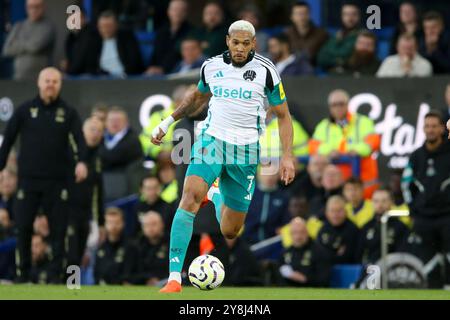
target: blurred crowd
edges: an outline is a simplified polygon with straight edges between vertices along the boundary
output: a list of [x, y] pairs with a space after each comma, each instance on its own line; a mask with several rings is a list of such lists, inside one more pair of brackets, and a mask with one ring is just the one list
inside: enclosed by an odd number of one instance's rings
[[[227, 269], [226, 284], [231, 285], [266, 285], [329, 286], [333, 266], [344, 264], [376, 264], [380, 258], [380, 217], [391, 209], [409, 210], [412, 217], [392, 218], [388, 225], [389, 252], [408, 252], [417, 256], [425, 263], [439, 253], [448, 258], [450, 218], [449, 177], [450, 149], [444, 123], [450, 116], [450, 84], [445, 94], [448, 107], [440, 111], [430, 111], [426, 116], [424, 130], [426, 141], [412, 156], [407, 169], [391, 171], [389, 180], [380, 181], [376, 157], [380, 143], [379, 135], [375, 132], [373, 121], [363, 114], [349, 112], [349, 94], [339, 89], [330, 92], [327, 101], [329, 112], [316, 126], [310, 137], [299, 121], [293, 118], [294, 136], [293, 154], [298, 158], [296, 179], [287, 187], [280, 183], [276, 162], [260, 165], [256, 180], [256, 188], [244, 227], [237, 239], [225, 240], [216, 221], [212, 202], [201, 210], [195, 221], [194, 232], [185, 267], [199, 254], [212, 253], [223, 261]], [[85, 184], [69, 187], [69, 221], [66, 240], [67, 252], [66, 263], [92, 270], [95, 284], [137, 284], [158, 285], [167, 276], [170, 227], [182, 190], [187, 164], [174, 164], [171, 151], [187, 137], [192, 144], [196, 121], [205, 119], [207, 108], [176, 123], [164, 138], [161, 147], [150, 144], [149, 134], [162, 118], [172, 111], [191, 87], [183, 85], [174, 89], [171, 108], [151, 113], [148, 126], [139, 133], [131, 127], [126, 111], [118, 106], [96, 105], [82, 127], [88, 149], [90, 175]], [[0, 178], [0, 279], [16, 280], [14, 250], [8, 250], [9, 240], [16, 238], [14, 202], [24, 197], [17, 185], [17, 160], [13, 151]], [[49, 268], [53, 252], [48, 240], [51, 233], [46, 212], [41, 208], [33, 224], [31, 276], [34, 283], [49, 283], [54, 279]], [[281, 154], [276, 117], [269, 112], [266, 119], [266, 130], [260, 141], [262, 159], [275, 159]], [[429, 287], [439, 288], [448, 283], [448, 260], [444, 259], [446, 276], [442, 277], [440, 264], [434, 264], [430, 270]], [[284, 251], [275, 250], [273, 255], [261, 255], [256, 248], [277, 238]]]
[[[424, 119], [425, 144], [413, 153], [407, 169], [392, 171], [387, 181], [380, 181], [377, 162], [380, 140], [371, 118], [348, 110], [349, 94], [342, 90], [333, 90], [323, 102], [329, 109], [310, 136], [300, 121], [293, 119], [294, 139], [293, 153], [298, 160], [296, 180], [289, 186], [280, 185], [278, 171], [262, 166], [258, 171], [255, 193], [244, 228], [237, 239], [225, 240], [216, 221], [212, 202], [203, 208], [195, 220], [194, 233], [186, 264], [200, 254], [211, 253], [219, 257], [226, 267], [226, 285], [256, 285], [329, 286], [333, 266], [343, 264], [371, 265], [380, 259], [380, 217], [391, 209], [410, 210], [411, 217], [390, 220], [388, 226], [389, 252], [410, 252], [426, 263], [438, 255], [443, 256], [442, 262], [428, 266], [429, 286], [435, 288], [450, 284], [450, 219], [449, 176], [450, 151], [444, 124], [450, 117], [450, 85], [445, 92], [446, 106], [441, 112], [431, 111]], [[14, 60], [13, 79], [35, 79], [42, 68], [53, 64], [68, 76], [104, 76], [121, 78], [138, 75], [151, 77], [174, 76], [198, 76], [198, 69], [205, 60], [226, 50], [225, 38], [229, 22], [237, 18], [251, 21], [257, 31], [257, 51], [272, 59], [282, 77], [320, 74], [389, 77], [417, 77], [450, 73], [450, 41], [443, 15], [438, 11], [419, 12], [413, 1], [399, 4], [399, 24], [390, 33], [388, 53], [382, 60], [379, 54], [379, 34], [364, 28], [361, 8], [353, 2], [340, 7], [341, 28], [334, 32], [311, 21], [311, 9], [307, 2], [297, 1], [291, 6], [289, 25], [270, 30], [262, 28], [259, 6], [250, 5], [229, 7], [218, 1], [208, 1], [201, 10], [202, 22], [197, 26], [189, 24], [190, 1], [94, 1], [90, 18], [83, 10], [81, 30], [70, 32], [65, 43], [64, 61], [51, 61], [56, 39], [55, 26], [46, 15], [48, 9], [44, 0], [26, 0], [27, 19], [15, 24], [5, 34], [2, 54]], [[177, 129], [185, 129], [193, 138], [196, 122], [205, 119], [207, 108], [174, 124], [159, 147], [150, 143], [151, 132], [161, 120], [172, 113], [190, 87], [180, 85], [173, 93], [171, 107], [154, 112], [142, 132], [131, 127], [126, 110], [118, 106], [97, 104], [84, 122], [83, 132], [88, 150], [90, 175], [85, 185], [71, 187], [79, 197], [71, 197], [66, 242], [66, 265], [77, 265], [91, 271], [94, 283], [159, 285], [167, 275], [170, 228], [182, 191], [187, 164], [174, 165], [170, 152], [184, 141], [177, 134]], [[17, 276], [14, 243], [17, 233], [14, 202], [24, 196], [18, 186], [18, 169], [16, 157], [12, 151], [0, 179], [0, 279], [15, 281]], [[55, 279], [50, 268], [52, 253], [48, 215], [42, 207], [33, 224], [31, 247], [31, 282], [50, 283]], [[277, 158], [280, 152], [277, 118], [269, 112], [266, 119], [266, 130], [260, 141], [262, 158]], [[282, 240], [282, 252], [270, 259], [258, 255], [257, 246], [278, 237]], [[1, 23], [7, 9], [2, 7]]]
[[[398, 26], [383, 26], [377, 30], [367, 30], [364, 12], [360, 2], [344, 2], [340, 8], [340, 27], [336, 30], [325, 25], [319, 26], [312, 21], [311, 6], [305, 1], [292, 2], [289, 18], [283, 25], [262, 29], [264, 17], [261, 8], [252, 2], [238, 5], [237, 1], [207, 1], [202, 8], [194, 7], [187, 0], [143, 1], [92, 1], [89, 18], [82, 9], [80, 30], [71, 30], [65, 41], [65, 58], [61, 61], [52, 61], [53, 52], [57, 39], [55, 25], [46, 15], [47, 7], [44, 0], [26, 0], [27, 20], [15, 23], [5, 35], [2, 53], [4, 57], [12, 58], [14, 62], [13, 79], [34, 79], [43, 67], [51, 65], [59, 68], [69, 76], [106, 76], [120, 78], [131, 76], [159, 77], [163, 76], [178, 77], [196, 76], [198, 69], [207, 58], [220, 54], [226, 50], [225, 39], [230, 22], [240, 18], [250, 21], [256, 28], [257, 52], [272, 59], [282, 76], [335, 75], [390, 77], [423, 77], [450, 72], [450, 38], [444, 15], [438, 9], [421, 12], [413, 1], [402, 1], [398, 7]], [[194, 12], [201, 12], [201, 21], [192, 25], [190, 15]]]

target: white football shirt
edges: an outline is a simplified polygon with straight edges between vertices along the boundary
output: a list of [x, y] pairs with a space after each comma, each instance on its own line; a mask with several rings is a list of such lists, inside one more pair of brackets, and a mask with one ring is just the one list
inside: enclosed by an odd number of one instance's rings
[[273, 63], [268, 59], [257, 54], [241, 68], [232, 65], [228, 56], [224, 53], [206, 60], [201, 67], [198, 89], [203, 93], [211, 92], [212, 96], [209, 103], [208, 117], [199, 124], [201, 131], [226, 142], [237, 145], [244, 145], [254, 143], [258, 141], [265, 128], [265, 119], [266, 115], [265, 104], [266, 97], [271, 106], [281, 105], [286, 99], [280, 77]]

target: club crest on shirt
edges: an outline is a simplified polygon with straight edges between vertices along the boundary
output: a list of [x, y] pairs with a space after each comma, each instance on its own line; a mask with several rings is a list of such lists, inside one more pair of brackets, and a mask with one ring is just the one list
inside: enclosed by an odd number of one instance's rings
[[256, 77], [256, 72], [253, 70], [248, 70], [243, 74], [243, 78], [248, 81], [253, 81]]
[[30, 113], [32, 118], [37, 118], [38, 114], [38, 110], [40, 110], [36, 107], [34, 108], [30, 108]]
[[64, 109], [60, 108], [58, 108], [56, 112], [55, 121], [58, 122], [63, 122], [65, 121], [64, 116], [65, 118], [65, 113]]

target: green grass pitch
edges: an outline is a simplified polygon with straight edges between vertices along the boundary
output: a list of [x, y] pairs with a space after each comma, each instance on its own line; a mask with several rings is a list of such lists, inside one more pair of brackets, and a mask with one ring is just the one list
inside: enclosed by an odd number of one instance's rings
[[355, 290], [333, 289], [309, 289], [287, 288], [235, 288], [225, 287], [210, 291], [201, 291], [192, 287], [184, 287], [182, 294], [158, 294], [158, 288], [139, 286], [83, 286], [78, 290], [70, 290], [63, 286], [23, 285], [0, 285], [0, 300], [32, 300], [36, 299], [55, 300], [167, 300], [281, 300], [330, 300], [376, 300], [383, 299], [406, 300], [410, 299], [419, 300], [425, 299], [430, 300], [450, 300], [450, 292], [442, 290]]

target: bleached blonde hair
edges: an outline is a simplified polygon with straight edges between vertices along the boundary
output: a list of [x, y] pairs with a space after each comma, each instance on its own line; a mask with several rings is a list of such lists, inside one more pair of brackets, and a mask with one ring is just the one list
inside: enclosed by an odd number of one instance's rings
[[231, 35], [231, 33], [239, 31], [243, 31], [248, 32], [254, 37], [256, 33], [254, 26], [249, 22], [245, 20], [239, 20], [234, 22], [230, 25], [230, 26], [228, 30], [228, 34]]

